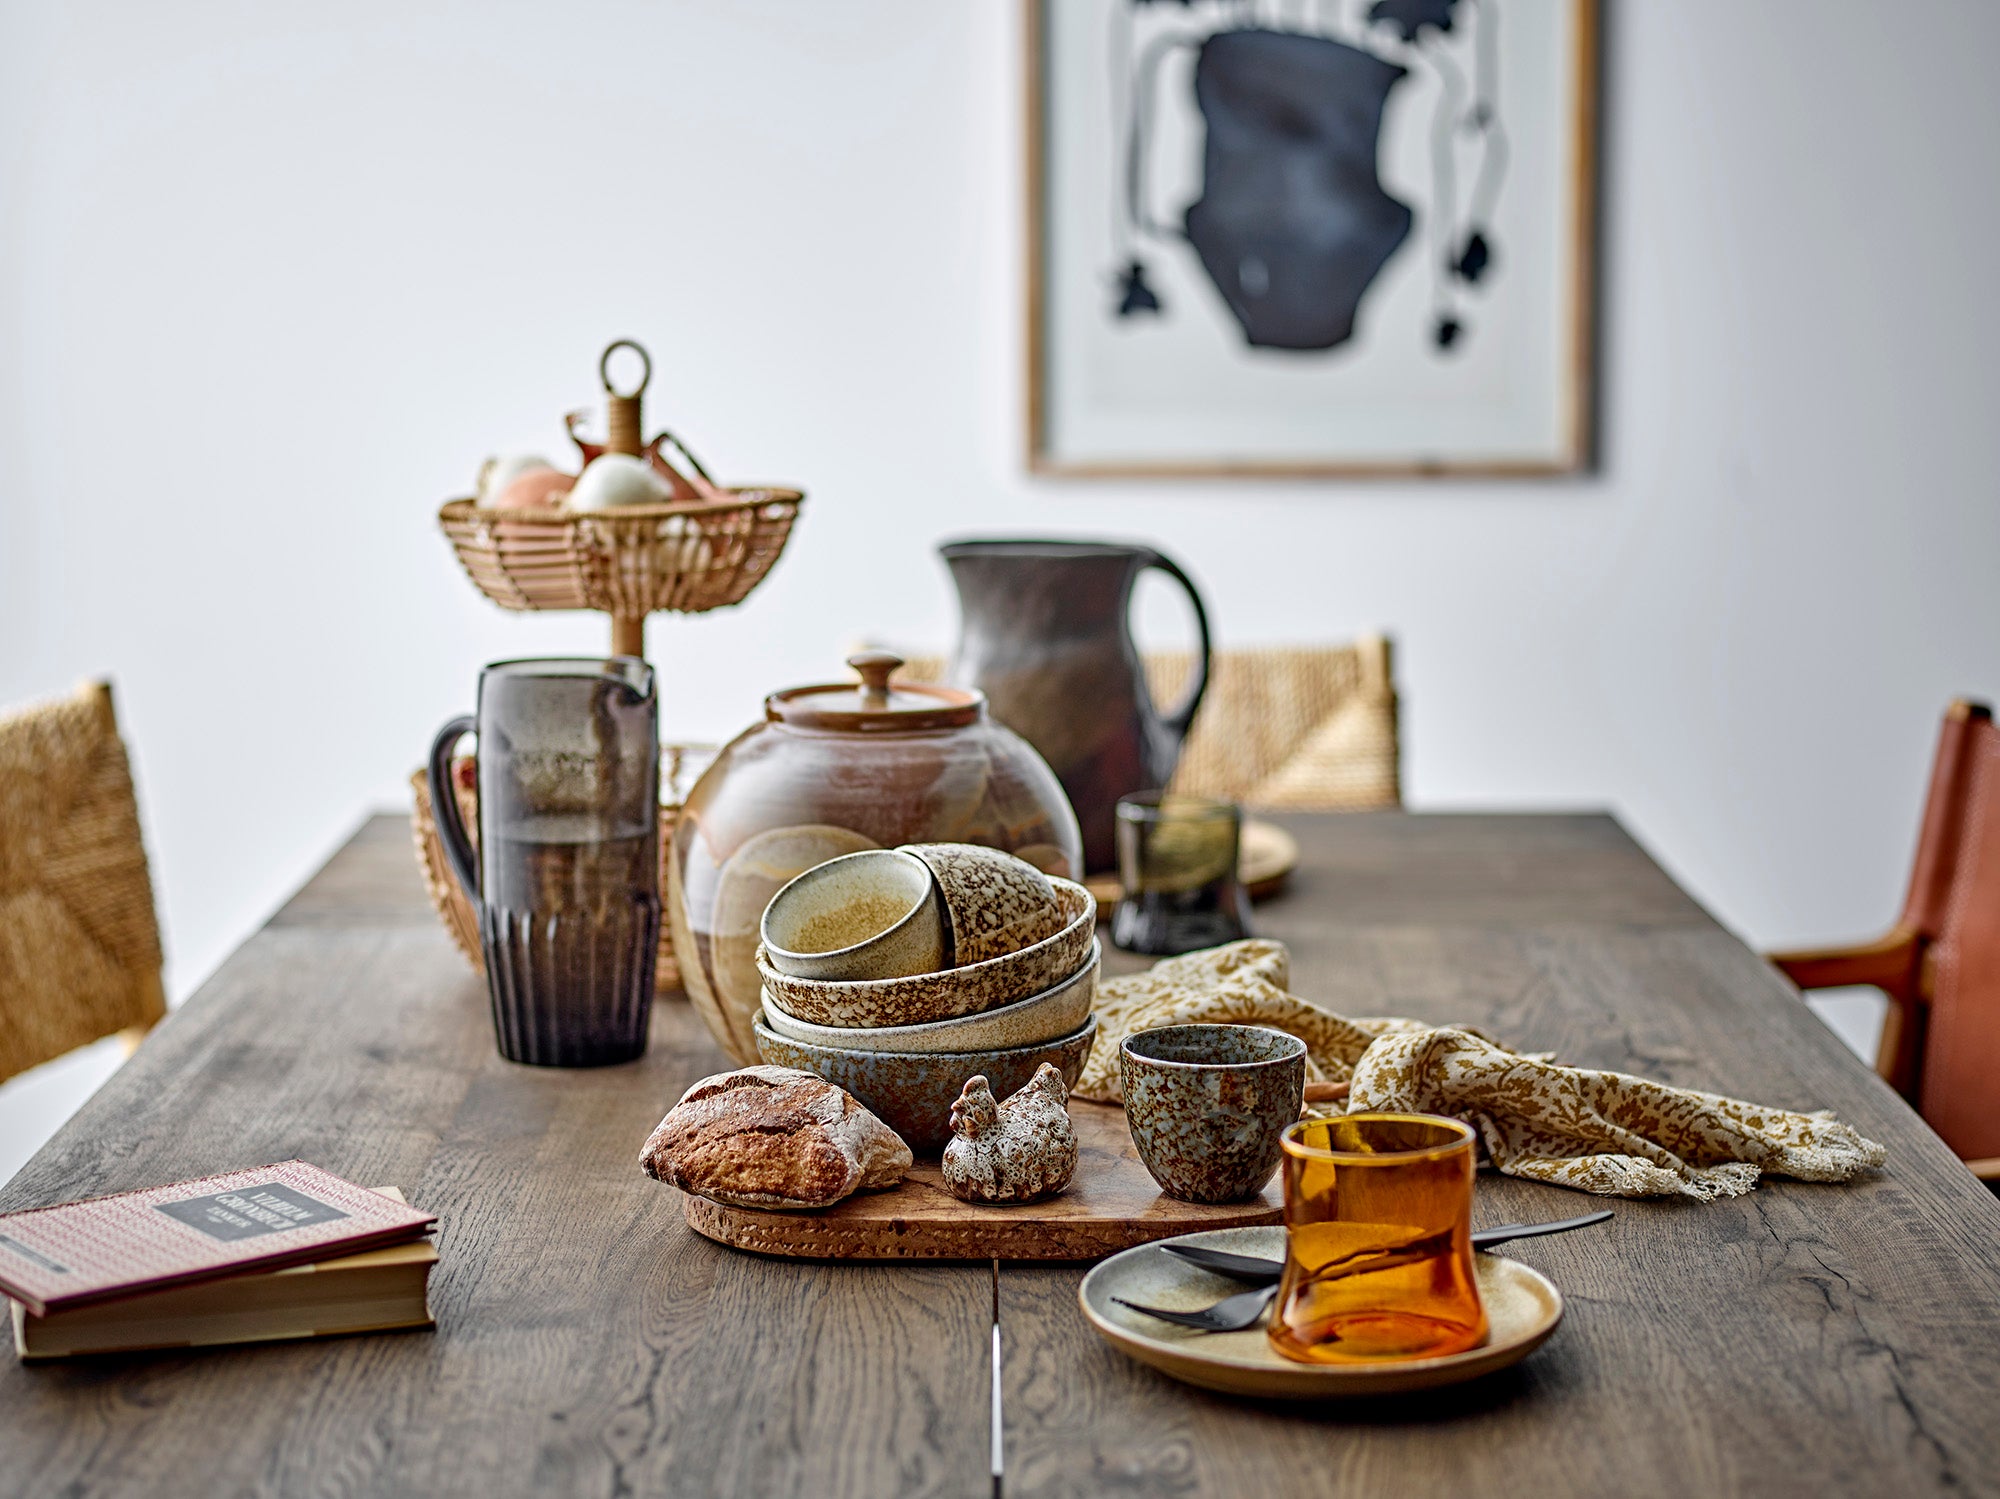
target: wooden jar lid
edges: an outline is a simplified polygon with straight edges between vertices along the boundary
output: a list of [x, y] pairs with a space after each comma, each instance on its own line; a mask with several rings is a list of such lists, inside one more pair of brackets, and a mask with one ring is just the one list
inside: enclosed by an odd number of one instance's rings
[[859, 684], [848, 682], [797, 687], [772, 694], [765, 699], [766, 719], [796, 727], [844, 732], [899, 733], [966, 727], [977, 723], [985, 713], [984, 693], [932, 684], [890, 684], [891, 675], [904, 664], [902, 658], [886, 651], [869, 651], [848, 657], [846, 662], [862, 679]]

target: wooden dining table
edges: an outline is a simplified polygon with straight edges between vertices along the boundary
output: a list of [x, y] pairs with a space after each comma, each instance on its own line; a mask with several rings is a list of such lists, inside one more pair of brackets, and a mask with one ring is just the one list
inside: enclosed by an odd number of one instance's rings
[[[362, 1184], [395, 1186], [438, 1217], [433, 1330], [0, 1368], [0, 1495], [983, 1495], [993, 1493], [991, 1345], [997, 1313], [1005, 1495], [1891, 1495], [2000, 1492], [2000, 1206], [1911, 1111], [1813, 1017], [1787, 983], [1680, 890], [1610, 816], [1406, 814], [1284, 818], [1303, 854], [1288, 892], [1257, 908], [1259, 932], [1290, 944], [1297, 992], [1338, 1012], [1472, 1023], [1513, 1046], [1795, 1109], [1829, 1108], [1889, 1149], [1883, 1170], [1846, 1186], [1770, 1180], [1733, 1201], [1622, 1201], [1608, 1226], [1507, 1247], [1562, 1288], [1568, 1315], [1552, 1340], [1521, 1365], [1460, 1387], [1364, 1403], [1293, 1407], [1214, 1395], [1176, 1383], [1099, 1342], [1077, 1309], [1082, 1264], [820, 1263], [756, 1257], [690, 1232], [677, 1193], [641, 1174], [639, 1145], [688, 1083], [729, 1066], [685, 1001], [662, 999], [642, 1062], [587, 1072], [517, 1067], [496, 1055], [483, 989], [425, 903], [405, 818], [375, 817], [183, 1006], [0, 1193], [9, 1210], [300, 1157]], [[1570, 1216], [1599, 1202], [1489, 1173], [1478, 1184], [1474, 1223]]]

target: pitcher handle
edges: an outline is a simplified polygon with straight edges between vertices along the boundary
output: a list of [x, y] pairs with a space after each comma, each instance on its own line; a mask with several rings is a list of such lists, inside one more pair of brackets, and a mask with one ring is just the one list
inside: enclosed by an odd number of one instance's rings
[[472, 848], [460, 811], [451, 773], [451, 758], [461, 737], [476, 730], [476, 718], [463, 714], [444, 725], [435, 738], [428, 761], [427, 778], [432, 810], [446, 861], [476, 912], [481, 903], [479, 875]]
[[1211, 645], [1208, 621], [1200, 594], [1186, 573], [1170, 559], [1153, 551], [1142, 566], [1165, 572], [1183, 588], [1193, 609], [1199, 642], [1193, 683], [1178, 708], [1162, 717], [1162, 721], [1180, 738], [1185, 738], [1209, 684]]

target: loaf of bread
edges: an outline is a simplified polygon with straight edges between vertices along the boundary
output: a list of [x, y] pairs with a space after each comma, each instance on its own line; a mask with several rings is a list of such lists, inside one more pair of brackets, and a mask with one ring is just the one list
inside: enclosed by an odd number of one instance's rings
[[640, 1164], [650, 1176], [686, 1191], [728, 1205], [797, 1210], [824, 1208], [859, 1190], [893, 1187], [913, 1163], [912, 1152], [903, 1139], [842, 1089], [804, 1071], [765, 1065], [704, 1078], [688, 1089], [648, 1138]]

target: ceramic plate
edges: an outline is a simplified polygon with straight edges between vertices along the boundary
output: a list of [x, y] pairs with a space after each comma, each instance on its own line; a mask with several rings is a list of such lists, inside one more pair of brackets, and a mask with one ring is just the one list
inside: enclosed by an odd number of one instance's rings
[[1216, 1230], [1139, 1246], [1105, 1259], [1087, 1274], [1078, 1293], [1084, 1316], [1101, 1336], [1125, 1353], [1187, 1383], [1232, 1394], [1295, 1400], [1330, 1400], [1402, 1393], [1464, 1382], [1524, 1359], [1554, 1332], [1563, 1315], [1563, 1300], [1555, 1286], [1537, 1271], [1517, 1261], [1486, 1253], [1475, 1253], [1478, 1286], [1490, 1326], [1489, 1342], [1479, 1348], [1446, 1357], [1374, 1364], [1308, 1365], [1284, 1360], [1269, 1348], [1263, 1326], [1228, 1334], [1202, 1334], [1115, 1305], [1113, 1296], [1170, 1309], [1198, 1309], [1246, 1287], [1242, 1283], [1203, 1271], [1164, 1252], [1160, 1243], [1186, 1243], [1276, 1259], [1285, 1253], [1285, 1229], [1273, 1226]]

